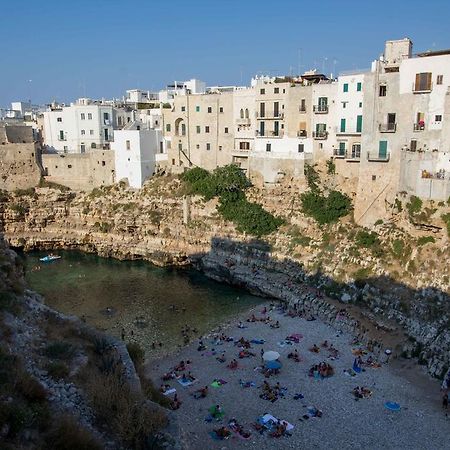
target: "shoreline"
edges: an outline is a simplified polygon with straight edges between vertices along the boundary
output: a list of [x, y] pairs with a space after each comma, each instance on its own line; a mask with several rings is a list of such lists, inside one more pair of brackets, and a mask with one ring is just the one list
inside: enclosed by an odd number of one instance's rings
[[[446, 448], [446, 428], [450, 423], [441, 410], [438, 381], [426, 374], [417, 363], [400, 359], [390, 359], [389, 363], [382, 362], [382, 368], [369, 368], [354, 378], [343, 374], [343, 368], [350, 368], [354, 357], [349, 350], [355, 347], [349, 344], [353, 337], [349, 332], [341, 331], [319, 320], [313, 321], [285, 316], [276, 311], [269, 313], [272, 319], [280, 321], [280, 328], [274, 330], [262, 322], [250, 323], [244, 322], [247, 328], [241, 329], [236, 326], [239, 320], [243, 321], [253, 313], [259, 318], [264, 304], [236, 316], [236, 322], [228, 322], [201, 337], [208, 348], [205, 352], [196, 351], [198, 343], [194, 342], [161, 358], [151, 358], [146, 361], [146, 374], [151, 377], [157, 387], [161, 384], [160, 376], [181, 360], [192, 360], [189, 369], [199, 381], [186, 389], [175, 381], [168, 382], [177, 392], [182, 404], [174, 413], [191, 449], [244, 448], [301, 448], [307, 445], [313, 448], [343, 447], [394, 448]], [[259, 352], [261, 348], [279, 351], [283, 366], [279, 375], [266, 379], [271, 385], [280, 380], [282, 386], [287, 388], [287, 395], [273, 403], [259, 398], [260, 386], [265, 378], [252, 368], [260, 364]], [[266, 412], [291, 423], [295, 426], [291, 437], [271, 438], [267, 434], [259, 435], [250, 424]], [[263, 345], [253, 345], [251, 350], [257, 357], [237, 359], [237, 349], [231, 342], [215, 346], [210, 342], [213, 335], [222, 332], [237, 339], [242, 335], [247, 339], [258, 337], [267, 339]], [[215, 442], [207, 433], [226, 424], [234, 417], [252, 435], [249, 441], [234, 438]], [[335, 367], [335, 376], [317, 382], [306, 375], [310, 365], [324, 359]], [[340, 358], [333, 360], [310, 352], [306, 349], [313, 343], [320, 345], [320, 339], [328, 339], [340, 352]], [[205, 385], [210, 385], [214, 378], [224, 378], [228, 383], [218, 389], [210, 388], [206, 399], [195, 400], [190, 394]], [[208, 408], [217, 403], [225, 409], [224, 421], [210, 424], [204, 421]], [[275, 343], [294, 331], [304, 334], [299, 344], [281, 348]], [[323, 411], [323, 417], [300, 422], [301, 414], [310, 403]], [[365, 386], [373, 390], [373, 397], [354, 401], [350, 392], [356, 385]], [[399, 412], [388, 411], [384, 406], [385, 401], [397, 401], [403, 406]], [[214, 346], [219, 356], [224, 350], [227, 360], [223, 365], [215, 359], [216, 355], [206, 355]], [[303, 361], [296, 363], [285, 357], [296, 347]], [[240, 367], [236, 372], [226, 368], [226, 364], [235, 357]], [[239, 379], [255, 381], [255, 386], [244, 390], [239, 384]], [[355, 437], [351, 429], [365, 426], [373, 429]], [[298, 389], [306, 398], [300, 401], [292, 400]], [[333, 430], [339, 430], [333, 438], [329, 433]], [[382, 429], [386, 426], [392, 427], [391, 431]]]

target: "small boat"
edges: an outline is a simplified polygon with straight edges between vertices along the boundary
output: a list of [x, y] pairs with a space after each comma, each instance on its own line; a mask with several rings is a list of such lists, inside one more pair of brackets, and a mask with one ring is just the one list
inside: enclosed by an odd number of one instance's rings
[[50, 255], [45, 256], [39, 259], [42, 262], [50, 262], [56, 260], [61, 259], [61, 256], [57, 255], [50, 254]]

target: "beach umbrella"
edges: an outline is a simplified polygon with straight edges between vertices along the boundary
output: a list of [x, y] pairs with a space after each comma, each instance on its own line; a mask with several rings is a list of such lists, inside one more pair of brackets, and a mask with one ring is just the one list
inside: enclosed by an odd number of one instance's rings
[[384, 406], [388, 409], [394, 411], [398, 411], [402, 408], [401, 407], [399, 403], [389, 401], [384, 404]]
[[272, 361], [277, 360], [280, 356], [280, 354], [278, 352], [274, 351], [266, 351], [263, 355], [263, 360], [266, 361]]
[[268, 369], [279, 369], [283, 366], [282, 365], [279, 361], [274, 360], [266, 362], [265, 367]]

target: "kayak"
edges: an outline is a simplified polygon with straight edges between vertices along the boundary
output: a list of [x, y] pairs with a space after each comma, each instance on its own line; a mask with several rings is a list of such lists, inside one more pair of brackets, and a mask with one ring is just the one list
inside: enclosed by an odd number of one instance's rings
[[55, 255], [48, 255], [39, 259], [41, 260], [39, 261], [44, 262], [50, 262], [56, 260], [61, 259], [61, 256]]

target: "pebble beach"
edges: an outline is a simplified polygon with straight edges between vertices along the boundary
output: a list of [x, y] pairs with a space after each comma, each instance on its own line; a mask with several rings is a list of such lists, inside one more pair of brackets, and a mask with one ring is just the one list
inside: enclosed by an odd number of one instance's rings
[[[234, 321], [168, 356], [147, 362], [147, 373], [158, 387], [163, 383], [175, 389], [181, 406], [174, 412], [190, 449], [210, 449], [255, 448], [263, 449], [310, 448], [320, 449], [341, 448], [398, 449], [449, 449], [450, 420], [441, 407], [440, 382], [427, 376], [421, 367], [410, 361], [393, 357], [389, 359], [383, 351], [372, 354], [364, 345], [351, 336], [317, 320], [310, 321], [300, 317], [291, 317], [280, 308], [272, 308], [267, 304], [268, 313], [263, 315], [264, 304], [240, 316]], [[272, 437], [270, 431], [265, 428], [258, 432], [253, 425], [266, 413], [293, 425], [293, 429], [281, 437]], [[196, 380], [192, 385], [184, 387], [175, 379], [163, 382], [161, 377], [182, 361], [190, 361], [185, 373], [190, 371]], [[278, 373], [266, 378], [261, 369], [264, 364], [260, 351], [277, 351], [281, 355], [278, 359], [282, 366]], [[233, 432], [228, 439], [215, 439], [213, 430], [227, 426], [232, 418], [252, 435], [247, 440]], [[272, 386], [279, 382], [283, 393], [273, 402], [260, 397], [264, 380]], [[322, 362], [330, 363], [335, 375], [325, 378], [308, 376], [311, 366]], [[238, 359], [240, 347], [234, 344], [241, 337], [249, 341], [264, 341], [263, 344], [252, 343], [249, 351], [256, 355]], [[371, 356], [380, 367], [362, 366], [362, 371], [356, 374], [352, 369], [357, 352], [362, 352], [363, 362]], [[221, 420], [209, 422], [209, 408], [218, 404], [225, 412]], [[367, 398], [356, 398], [351, 391], [358, 386], [370, 390], [372, 394]], [[194, 392], [208, 385], [208, 395], [204, 398], [195, 399]], [[299, 342], [287, 344], [286, 336], [301, 335]], [[396, 412], [385, 407], [387, 402], [398, 404], [401, 408]], [[299, 353], [300, 363], [286, 356], [295, 350]], [[330, 357], [329, 344], [339, 351], [338, 358]], [[238, 368], [232, 371], [227, 366], [232, 359], [238, 360]], [[211, 386], [215, 379], [226, 381], [219, 387]], [[265, 321], [247, 322], [252, 314]], [[218, 340], [216, 335], [222, 333], [233, 340]], [[321, 418], [310, 415], [313, 410], [321, 411]], [[316, 344], [320, 349], [318, 353], [308, 350]], [[198, 350], [199, 340], [203, 342], [206, 349]], [[224, 354], [226, 361], [221, 363], [217, 358]], [[246, 328], [237, 327], [241, 321]], [[280, 328], [270, 327], [277, 322]], [[321, 346], [326, 340], [328, 347]]]

